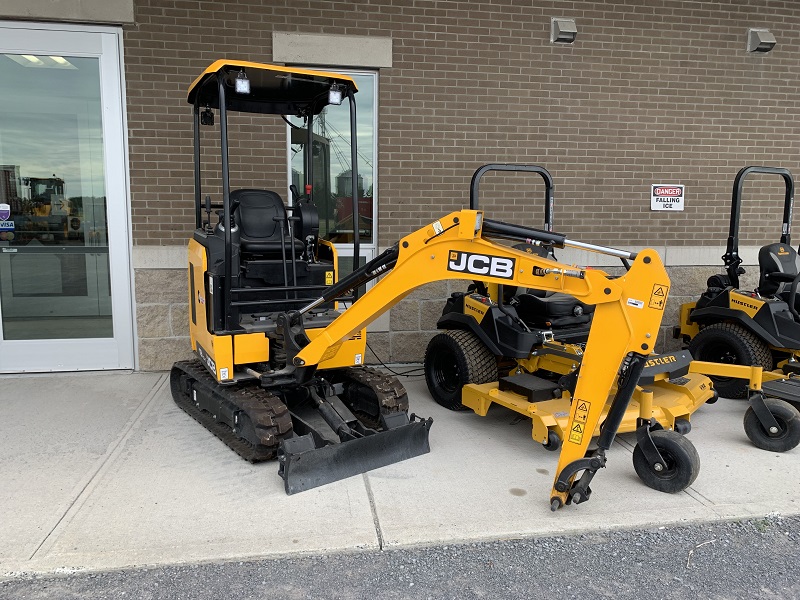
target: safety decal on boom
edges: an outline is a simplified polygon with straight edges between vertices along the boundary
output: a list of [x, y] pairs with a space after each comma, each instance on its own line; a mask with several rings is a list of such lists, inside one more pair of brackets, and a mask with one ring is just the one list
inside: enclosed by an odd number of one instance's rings
[[591, 403], [583, 400], [576, 400], [577, 405], [576, 407], [575, 416], [571, 424], [569, 435], [569, 441], [577, 444], [581, 444], [585, 431], [586, 423], [591, 405]]
[[655, 284], [652, 291], [648, 307], [660, 310], [664, 309], [666, 300], [669, 290], [669, 285]]

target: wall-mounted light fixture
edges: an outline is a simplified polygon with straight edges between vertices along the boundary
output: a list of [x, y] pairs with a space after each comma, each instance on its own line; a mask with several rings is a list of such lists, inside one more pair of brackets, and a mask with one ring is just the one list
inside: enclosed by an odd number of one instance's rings
[[776, 44], [776, 40], [773, 34], [768, 29], [761, 29], [751, 28], [748, 30], [747, 43], [747, 52], [761, 52], [765, 53], [771, 51]]
[[570, 44], [575, 41], [577, 34], [576, 24], [574, 19], [558, 18], [551, 18], [551, 43], [563, 43]]

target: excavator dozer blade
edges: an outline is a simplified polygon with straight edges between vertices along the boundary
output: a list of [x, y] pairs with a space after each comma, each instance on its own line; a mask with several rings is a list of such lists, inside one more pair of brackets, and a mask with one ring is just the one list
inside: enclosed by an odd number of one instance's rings
[[429, 435], [432, 419], [423, 419], [413, 414], [409, 416], [402, 412], [391, 415], [385, 430], [347, 441], [319, 446], [312, 435], [308, 434], [284, 440], [278, 449], [279, 475], [284, 479], [286, 494], [291, 495], [424, 454], [430, 452]]

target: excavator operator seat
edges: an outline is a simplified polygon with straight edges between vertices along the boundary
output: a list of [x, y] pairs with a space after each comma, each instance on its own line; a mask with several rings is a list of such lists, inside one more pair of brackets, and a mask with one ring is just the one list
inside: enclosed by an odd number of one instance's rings
[[758, 255], [760, 271], [760, 276], [757, 290], [760, 295], [765, 296], [788, 295], [792, 281], [800, 272], [800, 258], [795, 250], [787, 244], [775, 243], [761, 248]]
[[[304, 251], [304, 244], [299, 240], [289, 237], [286, 227], [287, 213], [282, 197], [274, 191], [258, 189], [240, 189], [230, 192], [231, 203], [235, 208], [235, 219], [240, 231], [239, 241], [242, 252], [261, 255], [267, 258], [282, 258], [282, 245], [285, 246], [286, 258], [291, 257], [293, 242], [295, 246], [294, 255], [298, 256]], [[285, 233], [281, 235], [282, 228]]]

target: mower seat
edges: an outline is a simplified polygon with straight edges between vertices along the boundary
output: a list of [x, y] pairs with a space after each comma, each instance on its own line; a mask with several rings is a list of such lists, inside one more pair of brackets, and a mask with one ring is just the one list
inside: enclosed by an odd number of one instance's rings
[[[241, 189], [230, 192], [231, 205], [236, 206], [234, 213], [235, 219], [240, 231], [240, 247], [243, 252], [260, 255], [266, 258], [281, 259], [284, 247], [287, 259], [292, 256], [292, 244], [294, 244], [294, 256], [300, 256], [304, 250], [303, 242], [295, 238], [290, 238], [285, 228], [282, 241], [281, 231], [285, 226], [287, 215], [286, 207], [280, 195], [273, 191], [258, 189]], [[276, 222], [275, 217], [280, 218]]]
[[528, 289], [526, 293], [518, 294], [515, 301], [515, 307], [518, 315], [527, 325], [539, 328], [550, 327], [554, 328], [584, 324], [589, 322], [595, 307], [583, 303], [568, 294], [542, 290]]
[[800, 258], [795, 250], [787, 244], [776, 243], [762, 247], [758, 255], [760, 271], [760, 276], [758, 286], [756, 290], [760, 295], [765, 297], [780, 296], [787, 300], [790, 292], [792, 282], [800, 271]]

